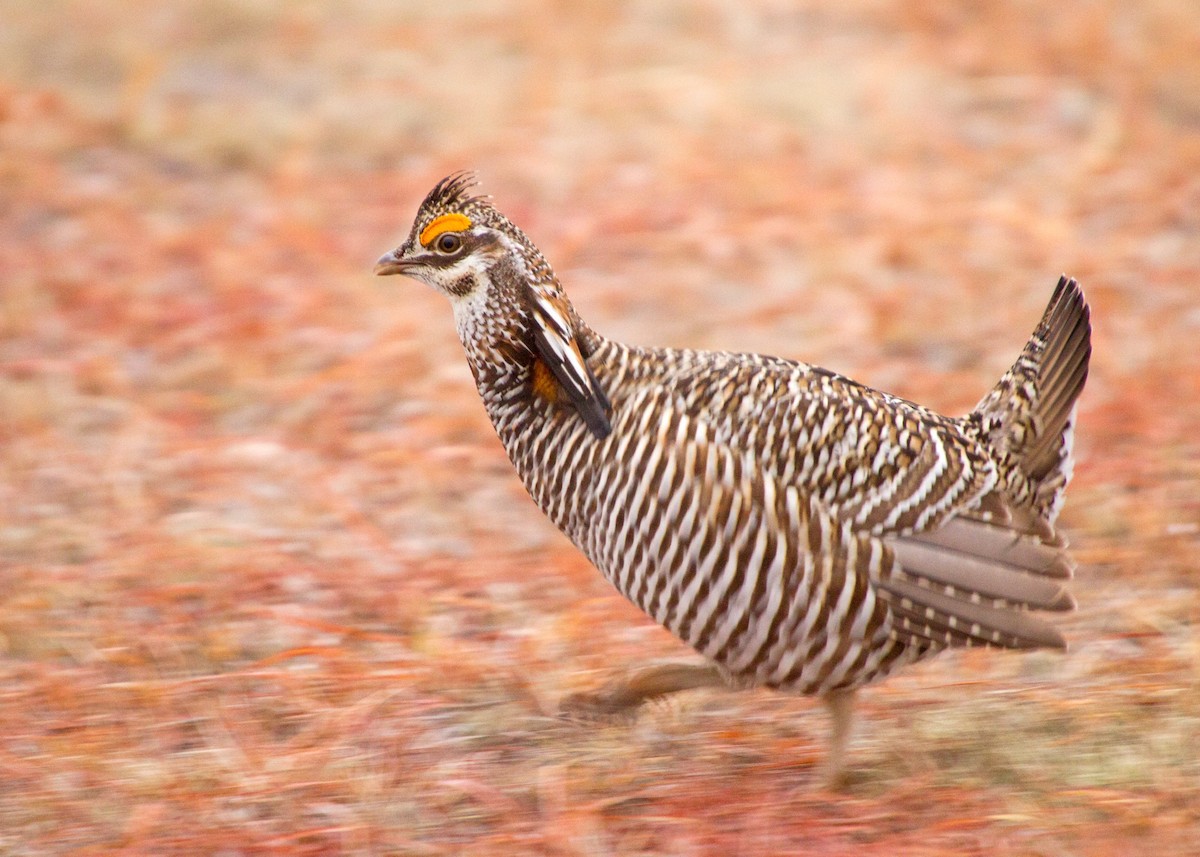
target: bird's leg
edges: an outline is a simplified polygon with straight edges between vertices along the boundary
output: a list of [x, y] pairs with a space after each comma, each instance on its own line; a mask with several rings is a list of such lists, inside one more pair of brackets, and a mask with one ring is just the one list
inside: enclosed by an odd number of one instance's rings
[[838, 789], [847, 785], [847, 772], [845, 767], [846, 751], [851, 733], [855, 695], [855, 689], [833, 691], [823, 696], [822, 701], [831, 715], [832, 723], [829, 752], [826, 763], [824, 777], [826, 785], [832, 789]]
[[647, 701], [681, 691], [705, 687], [727, 687], [728, 683], [716, 666], [709, 664], [695, 664], [672, 662], [645, 667], [609, 681], [596, 691], [572, 694], [561, 701], [560, 714], [573, 718], [592, 719], [629, 715]]

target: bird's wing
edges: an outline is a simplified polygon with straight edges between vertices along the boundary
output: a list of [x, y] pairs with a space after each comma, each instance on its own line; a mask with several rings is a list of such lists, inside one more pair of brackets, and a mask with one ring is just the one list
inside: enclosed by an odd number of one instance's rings
[[1027, 609], [1066, 610], [1075, 605], [1062, 583], [1073, 568], [1059, 545], [1047, 545], [989, 522], [981, 511], [998, 479], [986, 449], [959, 430], [957, 422], [827, 372], [800, 364], [727, 354], [714, 370], [722, 379], [710, 384], [703, 374], [685, 373], [668, 385], [674, 392], [666, 406], [689, 414], [696, 433], [746, 459], [746, 473], [787, 487], [875, 552], [879, 541], [887, 559], [872, 573], [877, 589], [901, 630], [948, 645], [988, 644], [1009, 647], [1063, 647], [1063, 638], [1052, 626], [1025, 613]]
[[[735, 678], [820, 692], [861, 683], [888, 672], [889, 665], [951, 646], [982, 645], [1025, 648], [1062, 645], [1062, 638], [1052, 626], [1014, 608], [1008, 592], [939, 582], [910, 566], [889, 538], [863, 530], [793, 482], [784, 482], [752, 452], [735, 446], [673, 397], [645, 388], [618, 410], [617, 444], [611, 452], [621, 463], [602, 488], [607, 548], [595, 560], [627, 597], [675, 634], [730, 671]], [[989, 583], [992, 589], [1012, 582]]]
[[660, 378], [675, 407], [706, 426], [715, 440], [753, 458], [757, 467], [814, 499], [858, 530], [876, 535], [903, 534], [935, 529], [959, 512], [978, 503], [996, 485], [997, 475], [987, 449], [963, 433], [957, 421], [822, 369], [781, 359], [739, 354], [686, 356], [667, 377]]

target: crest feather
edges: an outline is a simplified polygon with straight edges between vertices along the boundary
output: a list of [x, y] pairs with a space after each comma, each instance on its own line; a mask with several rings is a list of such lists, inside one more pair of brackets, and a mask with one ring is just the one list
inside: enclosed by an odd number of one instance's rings
[[476, 174], [468, 169], [445, 176], [427, 195], [421, 207], [430, 210], [460, 210], [474, 203], [486, 201], [486, 197], [471, 194], [470, 190], [479, 184]]

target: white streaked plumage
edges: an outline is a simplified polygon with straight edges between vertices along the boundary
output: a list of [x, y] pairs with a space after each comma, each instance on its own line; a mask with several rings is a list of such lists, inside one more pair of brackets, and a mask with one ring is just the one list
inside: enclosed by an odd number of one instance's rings
[[[1061, 634], [1031, 611], [1068, 609], [1074, 604], [1062, 585], [1072, 567], [1055, 523], [1071, 473], [1075, 404], [1086, 378], [1090, 347], [1089, 310], [1075, 281], [1062, 278], [1041, 322], [1012, 367], [969, 416], [953, 419], [807, 364], [757, 355], [630, 347], [599, 336], [579, 318], [542, 254], [487, 200], [469, 195], [466, 179], [451, 177], [429, 193], [406, 242], [379, 261], [380, 273], [406, 273], [430, 283], [452, 299], [459, 332], [483, 403], [518, 474], [535, 502], [625, 596], [711, 661], [713, 668], [661, 670], [608, 695], [610, 708], [717, 677], [736, 685], [762, 685], [827, 696], [838, 719], [834, 742], [844, 741], [849, 691], [947, 647], [978, 645], [1024, 648], [1064, 646]], [[449, 240], [419, 240], [469, 222]]]

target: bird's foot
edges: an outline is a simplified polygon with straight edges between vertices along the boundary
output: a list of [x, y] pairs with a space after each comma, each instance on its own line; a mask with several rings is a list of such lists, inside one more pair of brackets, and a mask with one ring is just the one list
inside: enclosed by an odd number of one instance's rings
[[642, 704], [680, 691], [705, 687], [726, 686], [725, 680], [715, 666], [707, 664], [667, 663], [643, 668], [611, 680], [595, 691], [570, 694], [560, 702], [560, 715], [569, 719], [592, 721], [632, 719]]

